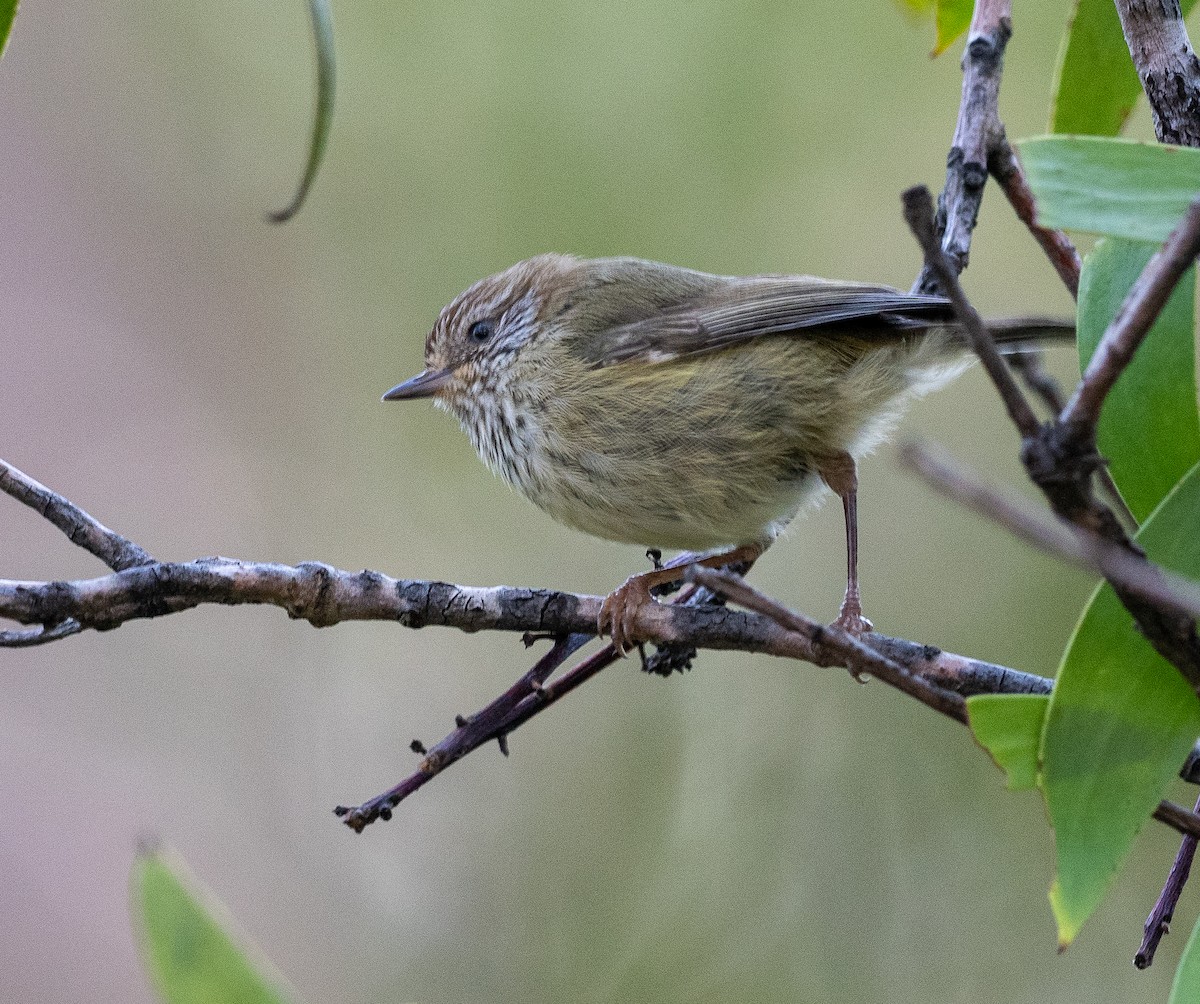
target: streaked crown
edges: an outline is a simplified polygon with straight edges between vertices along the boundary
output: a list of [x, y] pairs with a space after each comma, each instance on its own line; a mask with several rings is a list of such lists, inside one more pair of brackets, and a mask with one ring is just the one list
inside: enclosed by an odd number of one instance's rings
[[563, 279], [577, 267], [577, 259], [567, 255], [545, 254], [518, 263], [504, 271], [481, 280], [463, 292], [442, 310], [426, 340], [425, 357], [427, 370], [453, 371], [454, 383], [446, 388], [449, 397], [456, 392], [477, 392], [481, 385], [492, 386], [499, 371], [498, 362], [515, 353], [534, 338], [545, 315], [554, 290], [563, 286]]

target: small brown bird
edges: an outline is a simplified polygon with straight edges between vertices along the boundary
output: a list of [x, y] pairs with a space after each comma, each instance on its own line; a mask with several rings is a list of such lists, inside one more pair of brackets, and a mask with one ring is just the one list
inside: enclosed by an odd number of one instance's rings
[[[857, 634], [872, 628], [862, 613], [857, 576], [856, 461], [889, 434], [907, 403], [961, 372], [971, 362], [947, 300], [878, 286], [795, 276], [726, 277], [630, 258], [586, 260], [545, 253], [476, 283], [443, 309], [426, 341], [425, 371], [385, 393], [384, 401], [429, 397], [456, 417], [486, 464], [556, 520], [596, 536], [650, 547], [710, 551], [631, 578], [604, 600], [599, 626], [622, 652], [637, 641], [634, 628], [638, 606], [651, 601], [650, 588], [679, 579], [690, 561], [713, 567], [756, 560], [799, 511], [819, 498], [825, 485], [842, 498], [846, 524], [848, 584], [836, 624]], [[992, 331], [1002, 347], [1019, 347], [1074, 331], [1070, 321], [997, 322]]]

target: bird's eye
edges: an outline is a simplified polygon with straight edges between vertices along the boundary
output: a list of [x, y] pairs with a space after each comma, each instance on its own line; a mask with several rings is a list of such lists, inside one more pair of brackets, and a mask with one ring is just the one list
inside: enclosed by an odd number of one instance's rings
[[471, 324], [468, 330], [468, 337], [473, 341], [477, 343], [482, 343], [488, 341], [494, 334], [494, 326], [492, 322], [488, 320], [480, 320]]

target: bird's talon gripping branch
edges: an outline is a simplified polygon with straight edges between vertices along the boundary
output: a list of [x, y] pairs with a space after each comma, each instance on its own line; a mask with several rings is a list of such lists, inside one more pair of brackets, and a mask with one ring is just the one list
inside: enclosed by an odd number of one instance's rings
[[610, 635], [614, 648], [623, 658], [629, 649], [648, 639], [638, 636], [635, 629], [638, 612], [646, 605], [655, 602], [653, 597], [656, 590], [686, 580], [689, 568], [694, 566], [719, 568], [746, 562], [752, 564], [765, 551], [766, 542], [738, 546], [727, 551], [696, 558], [690, 555], [682, 561], [677, 559], [651, 571], [632, 576], [621, 586], [606, 597], [602, 604], [598, 620], [598, 631], [601, 636]]
[[833, 621], [831, 626], [839, 629], [853, 636], [858, 637], [870, 633], [873, 629], [873, 623], [863, 616], [860, 609], [848, 609], [844, 607], [837, 618]]
[[647, 604], [655, 602], [651, 596], [649, 578], [654, 577], [654, 572], [633, 576], [606, 597], [602, 604], [598, 620], [598, 630], [601, 635], [610, 635], [615, 649], [622, 658], [626, 656], [629, 649], [640, 641], [636, 636], [635, 627], [638, 611]]

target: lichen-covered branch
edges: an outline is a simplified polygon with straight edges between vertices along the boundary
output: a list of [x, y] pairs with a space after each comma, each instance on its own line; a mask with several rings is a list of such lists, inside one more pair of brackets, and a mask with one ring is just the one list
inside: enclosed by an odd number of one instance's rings
[[[941, 237], [943, 249], [956, 275], [967, 267], [971, 241], [988, 176], [991, 152], [1005, 134], [998, 111], [1004, 52], [1011, 34], [1011, 0], [978, 0], [968, 34], [963, 59], [962, 95], [956, 125], [948, 155], [945, 184], [937, 204], [937, 229]], [[924, 267], [911, 288], [915, 293], [940, 293], [944, 291], [930, 268]]]
[[1189, 146], [1200, 146], [1200, 64], [1189, 40], [1178, 0], [1116, 0], [1116, 6], [1130, 54], [1149, 101], [1157, 136], [1161, 142]]

